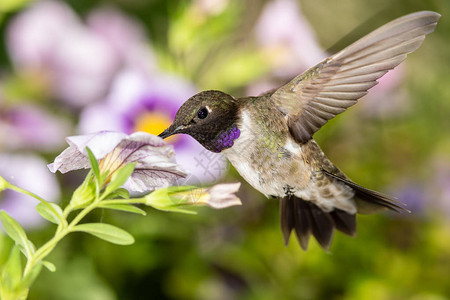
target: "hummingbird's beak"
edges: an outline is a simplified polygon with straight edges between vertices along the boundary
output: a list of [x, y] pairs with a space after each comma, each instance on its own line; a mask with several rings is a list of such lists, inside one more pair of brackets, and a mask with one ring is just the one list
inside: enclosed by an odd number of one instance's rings
[[165, 130], [160, 134], [158, 136], [164, 139], [172, 135], [173, 135], [173, 131], [172, 133], [169, 129], [171, 128], [169, 126], [169, 128]]
[[160, 137], [164, 139], [172, 135], [179, 133], [179, 131], [187, 127], [182, 125], [181, 125], [175, 128], [172, 127], [174, 127], [173, 123], [171, 126], [162, 132], [159, 136]]

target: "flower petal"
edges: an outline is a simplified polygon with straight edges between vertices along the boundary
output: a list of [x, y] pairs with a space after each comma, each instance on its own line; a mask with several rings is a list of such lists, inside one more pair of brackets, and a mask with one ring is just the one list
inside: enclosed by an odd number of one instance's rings
[[241, 200], [234, 194], [239, 190], [241, 183], [226, 183], [224, 184], [218, 184], [210, 188], [205, 191], [209, 194], [209, 198], [206, 204], [214, 208], [219, 209], [232, 206], [238, 205], [242, 205]]
[[51, 172], [56, 172], [58, 169], [62, 174], [70, 171], [89, 167], [89, 161], [85, 150], [86, 146], [90, 148], [97, 159], [101, 159], [106, 156], [106, 154], [115, 148], [127, 135], [119, 132], [105, 131], [92, 134], [68, 137], [66, 140], [70, 146], [63, 151], [60, 155], [56, 157], [54, 163], [48, 165]]
[[135, 162], [136, 164], [135, 170], [125, 186], [133, 191], [142, 192], [168, 186], [174, 183], [177, 179], [186, 177], [186, 173], [179, 167], [175, 161], [173, 147], [165, 143], [164, 140], [156, 136], [142, 132], [138, 132], [131, 135], [120, 143], [114, 150], [117, 154], [112, 156], [124, 164]]
[[135, 170], [131, 176], [125, 184], [125, 188], [139, 193], [172, 185], [177, 179], [185, 177], [186, 173], [182, 170], [176, 164], [172, 164], [160, 169], [156, 168], [150, 169], [141, 169]]

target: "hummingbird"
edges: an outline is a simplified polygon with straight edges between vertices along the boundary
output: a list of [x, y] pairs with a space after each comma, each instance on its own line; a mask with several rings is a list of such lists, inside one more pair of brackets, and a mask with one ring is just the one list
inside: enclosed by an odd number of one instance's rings
[[356, 236], [356, 214], [374, 213], [386, 209], [397, 211], [409, 211], [393, 197], [363, 187], [352, 181], [330, 161], [313, 138], [314, 133], [331, 119], [353, 105], [375, 85], [378, 79], [401, 63], [407, 55], [419, 48], [427, 34], [433, 32], [441, 14], [429, 11], [420, 11], [396, 19], [379, 28], [297, 76], [285, 85], [256, 97], [236, 98], [221, 91], [211, 90], [201, 92], [188, 99], [179, 109], [172, 124], [158, 136], [165, 138], [177, 134], [188, 134], [210, 151], [224, 154], [241, 176], [253, 187], [267, 197], [278, 198], [280, 202], [280, 219], [284, 242], [288, 244], [291, 233], [295, 233], [302, 249], [307, 250], [311, 234], [323, 249], [329, 250], [335, 229], [351, 236]]

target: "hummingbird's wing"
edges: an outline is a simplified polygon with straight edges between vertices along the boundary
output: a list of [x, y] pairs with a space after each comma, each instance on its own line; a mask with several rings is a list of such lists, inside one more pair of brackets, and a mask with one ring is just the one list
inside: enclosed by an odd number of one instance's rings
[[377, 84], [376, 80], [405, 60], [407, 54], [411, 53], [419, 47], [427, 34], [433, 32], [440, 15], [436, 12], [422, 11], [407, 15], [390, 22], [357, 41], [336, 54], [326, 59], [308, 70], [277, 90], [271, 97], [275, 104], [288, 119], [288, 125], [293, 136], [298, 142], [303, 143], [309, 140], [315, 132], [321, 128], [326, 122], [356, 103], [358, 99], [365, 95], [370, 88]]

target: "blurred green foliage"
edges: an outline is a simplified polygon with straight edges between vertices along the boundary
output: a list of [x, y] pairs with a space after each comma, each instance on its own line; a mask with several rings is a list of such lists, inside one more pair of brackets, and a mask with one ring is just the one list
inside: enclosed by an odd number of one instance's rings
[[[384, 214], [358, 217], [358, 237], [350, 238], [337, 233], [329, 254], [313, 242], [308, 252], [303, 252], [293, 238], [287, 248], [283, 244], [278, 222], [278, 202], [266, 199], [243, 182], [240, 196], [245, 205], [221, 211], [200, 210], [198, 216], [174, 215], [151, 210], [146, 217], [129, 216], [118, 212], [105, 211], [99, 215], [105, 222], [117, 224], [131, 232], [136, 239], [136, 244], [129, 247], [111, 245], [86, 235], [75, 234], [60, 245], [49, 258], [59, 268], [57, 273], [43, 272], [31, 291], [30, 299], [267, 299], [394, 299], [437, 300], [450, 299], [450, 215], [429, 209], [409, 215]], [[450, 58], [450, 2], [445, 0], [403, 0], [397, 1], [317, 0], [300, 2], [303, 12], [312, 25], [322, 46], [336, 51], [378, 26], [396, 17], [421, 9], [433, 10], [443, 14], [435, 33], [430, 35], [419, 50], [407, 59], [406, 78], [400, 89], [406, 91], [408, 112], [400, 116], [368, 119], [358, 114], [358, 106], [333, 120], [317, 134], [316, 138], [330, 158], [355, 181], [365, 186], [383, 191], [395, 191], [408, 182], [415, 182], [417, 187], [425, 190], [424, 205], [428, 208], [436, 206], [436, 198], [448, 200], [437, 186], [435, 165], [446, 165], [450, 160], [450, 74], [447, 69]], [[201, 20], [191, 9], [191, 1], [139, 0], [68, 0], [69, 4], [82, 16], [101, 4], [115, 5], [146, 26], [161, 67], [189, 78], [201, 88], [222, 89], [237, 96], [243, 95], [245, 86], [268, 72], [269, 68], [254, 50], [251, 27], [265, 2], [255, 0], [231, 1], [223, 13]], [[54, 229], [49, 227], [30, 233], [30, 239], [44, 242]], [[0, 235], [0, 262], [4, 262], [9, 252], [9, 241]], [[0, 36], [15, 12], [3, 12]], [[4, 69], [10, 68], [3, 44], [0, 65]], [[232, 169], [223, 181], [242, 180]]]

